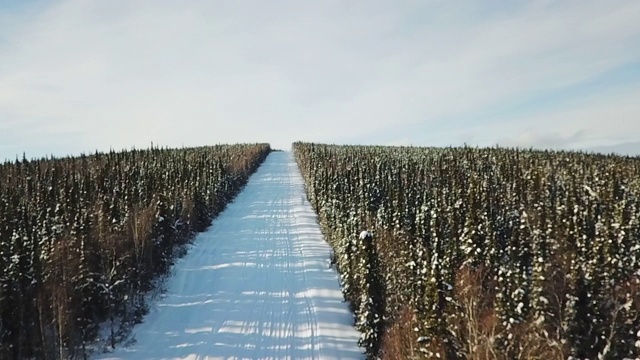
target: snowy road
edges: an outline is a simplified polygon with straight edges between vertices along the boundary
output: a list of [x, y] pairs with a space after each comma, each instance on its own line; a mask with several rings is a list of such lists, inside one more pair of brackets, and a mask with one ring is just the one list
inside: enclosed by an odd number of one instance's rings
[[112, 353], [98, 355], [99, 359], [363, 359], [357, 340], [359, 335], [352, 325], [353, 318], [342, 298], [337, 275], [329, 266], [329, 247], [323, 239], [314, 213], [306, 199], [301, 176], [291, 153], [274, 151], [266, 160], [236, 199], [213, 223], [209, 230], [198, 236], [189, 252], [174, 268], [175, 275], [170, 279], [166, 296], [158, 301], [142, 323], [134, 328], [136, 343], [128, 348], [120, 348]]

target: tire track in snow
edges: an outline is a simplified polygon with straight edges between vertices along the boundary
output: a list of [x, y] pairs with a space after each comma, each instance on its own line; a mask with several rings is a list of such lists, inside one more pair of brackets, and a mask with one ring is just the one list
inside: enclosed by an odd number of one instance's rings
[[[306, 290], [308, 283], [306, 276], [306, 263], [303, 256], [302, 250], [299, 248], [294, 248], [294, 241], [290, 242], [291, 248], [291, 253], [296, 253], [302, 261], [301, 266], [302, 264], [301, 276], [303, 287], [300, 292], [301, 295], [304, 300], [304, 310], [307, 320], [306, 326], [308, 329], [311, 341], [310, 346], [312, 351], [315, 355], [318, 351], [317, 341], [315, 340], [318, 324], [314, 312], [314, 307], [307, 295]], [[294, 240], [299, 240], [300, 232], [298, 225], [295, 209], [291, 206], [289, 210], [289, 218], [292, 223], [292, 225]], [[298, 203], [294, 189], [291, 183], [290, 184], [288, 192], [291, 205], [296, 205]], [[290, 175], [289, 178], [293, 177], [298, 167], [292, 168], [290, 163], [287, 168], [287, 170]]]
[[188, 254], [173, 267], [174, 275], [167, 283], [168, 293], [155, 304], [143, 323], [134, 328], [136, 343], [128, 348], [120, 348], [110, 354], [100, 354], [98, 359], [365, 359], [356, 343], [359, 335], [353, 327], [353, 318], [342, 298], [337, 274], [329, 268], [329, 247], [323, 239], [314, 214], [306, 198], [302, 179], [291, 153], [273, 152], [266, 160], [232, 204], [217, 218], [206, 232], [198, 235]]

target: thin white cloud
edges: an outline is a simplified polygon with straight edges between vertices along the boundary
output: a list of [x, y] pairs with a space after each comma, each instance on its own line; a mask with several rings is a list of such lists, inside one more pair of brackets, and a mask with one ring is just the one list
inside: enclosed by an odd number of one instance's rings
[[[569, 105], [533, 116], [507, 115], [490, 123], [471, 123], [466, 130], [446, 123], [451, 117], [468, 117], [489, 107], [508, 107], [514, 100], [592, 81], [623, 65], [640, 62], [640, 3], [633, 1], [595, 1], [539, 2], [488, 11], [485, 6], [471, 2], [425, 2], [408, 4], [380, 1], [356, 3], [333, 1], [314, 2], [204, 1], [89, 1], [69, 0], [0, 18], [0, 144], [0, 158], [26, 151], [37, 157], [49, 144], [57, 152], [146, 146], [151, 142], [173, 146], [236, 142], [266, 141], [285, 149], [294, 140], [333, 142], [347, 141], [388, 143], [398, 141], [372, 136], [397, 127], [408, 130], [396, 138], [422, 145], [453, 143], [469, 138], [479, 143], [521, 138], [522, 144], [544, 145], [544, 138], [571, 139], [571, 134], [584, 130], [583, 144], [614, 142], [640, 130], [632, 100], [640, 98], [640, 89], [632, 86], [622, 102], [611, 96], [596, 97], [594, 113]], [[438, 133], [421, 135], [410, 130], [414, 126], [439, 128]], [[601, 125], [613, 117], [621, 125], [616, 128]], [[59, 147], [55, 139], [63, 139], [74, 146]]]

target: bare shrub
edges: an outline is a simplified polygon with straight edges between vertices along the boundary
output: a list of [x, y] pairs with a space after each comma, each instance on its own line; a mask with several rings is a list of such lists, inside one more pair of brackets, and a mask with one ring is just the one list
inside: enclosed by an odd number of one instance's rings
[[414, 331], [415, 325], [414, 311], [408, 307], [404, 307], [399, 314], [399, 315], [387, 329], [383, 336], [382, 342], [381, 359], [386, 360], [404, 360], [421, 358], [422, 355], [419, 351], [419, 346], [416, 335]]

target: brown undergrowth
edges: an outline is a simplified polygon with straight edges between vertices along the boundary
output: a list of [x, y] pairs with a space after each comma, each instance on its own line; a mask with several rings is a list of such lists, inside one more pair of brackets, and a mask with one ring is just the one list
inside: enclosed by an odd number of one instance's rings
[[[464, 266], [458, 271], [454, 293], [457, 305], [457, 313], [450, 316], [450, 329], [451, 335], [448, 340], [443, 336], [434, 336], [428, 339], [418, 337], [415, 330], [418, 326], [417, 313], [406, 305], [389, 325], [384, 335], [380, 358], [384, 360], [419, 359], [437, 358], [442, 359], [493, 360], [523, 359], [532, 360], [559, 360], [567, 358], [567, 352], [562, 343], [555, 336], [531, 319], [516, 325], [507, 332], [511, 334], [509, 344], [505, 346], [500, 340], [509, 337], [496, 312], [495, 297], [495, 282], [483, 267]], [[453, 339], [458, 348], [457, 354], [447, 356], [445, 344]]]

